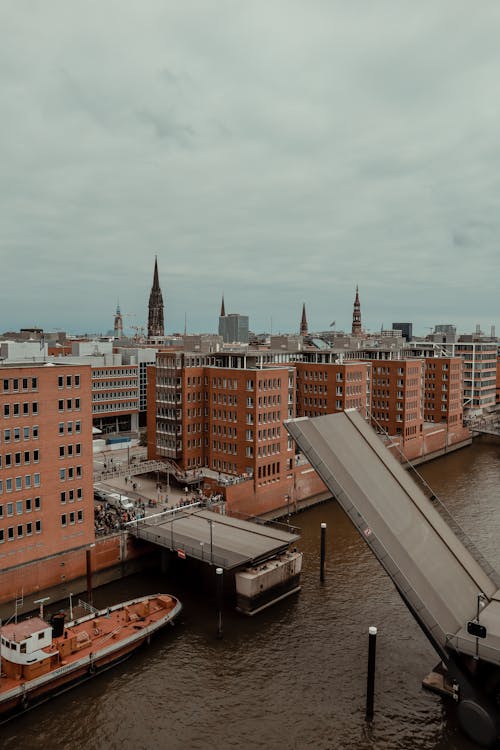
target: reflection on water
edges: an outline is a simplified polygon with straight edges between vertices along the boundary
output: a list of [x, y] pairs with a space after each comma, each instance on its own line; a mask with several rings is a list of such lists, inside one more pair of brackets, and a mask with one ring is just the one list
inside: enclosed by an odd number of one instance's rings
[[[459, 732], [451, 708], [439, 698], [422, 690], [421, 679], [437, 662], [436, 655], [402, 603], [386, 575], [337, 505], [331, 502], [294, 518], [302, 530], [301, 548], [306, 554], [301, 593], [252, 619], [230, 611], [224, 613], [224, 640], [216, 641], [216, 619], [212, 599], [165, 576], [136, 576], [96, 592], [96, 603], [100, 606], [142, 593], [165, 589], [179, 595], [185, 604], [182, 620], [117, 668], [0, 728], [3, 749], [72, 748], [137, 750], [162, 747], [174, 750], [307, 748], [353, 750], [466, 750], [474, 748]], [[499, 446], [477, 445], [419, 469], [492, 564], [499, 566], [500, 556], [496, 542], [500, 528]], [[368, 626], [378, 626], [375, 719], [369, 726], [364, 720], [367, 642]], [[322, 520], [328, 524], [326, 582], [319, 583], [319, 531]]]

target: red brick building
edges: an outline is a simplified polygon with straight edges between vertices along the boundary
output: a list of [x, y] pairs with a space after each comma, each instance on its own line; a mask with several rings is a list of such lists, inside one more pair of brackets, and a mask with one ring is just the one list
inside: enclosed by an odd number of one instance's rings
[[403, 441], [411, 440], [421, 436], [423, 425], [423, 411], [422, 407], [424, 364], [423, 360], [411, 359], [407, 360], [389, 360], [373, 363], [372, 372], [372, 424], [378, 430], [387, 432], [391, 436], [398, 435], [402, 436]]
[[337, 412], [353, 408], [357, 409], [365, 418], [369, 417], [371, 402], [371, 369], [373, 365], [369, 362], [354, 361], [341, 364], [299, 362], [293, 364], [297, 374], [297, 385], [296, 408], [297, 416], [304, 416], [313, 417]]
[[452, 426], [462, 425], [463, 419], [463, 360], [459, 357], [434, 357], [425, 359], [424, 384], [424, 417], [425, 421], [440, 423], [444, 422]]
[[[148, 432], [148, 456], [172, 458], [184, 471], [204, 467], [227, 475], [252, 477], [258, 485], [280, 480], [282, 473], [293, 466], [293, 450], [282, 422], [295, 414], [295, 371], [285, 366], [258, 369], [239, 366], [226, 367], [213, 364], [213, 357], [179, 352], [158, 353], [156, 368], [148, 368], [148, 377], [155, 380], [148, 384], [148, 423], [156, 426]], [[235, 364], [243, 365], [244, 356], [240, 359], [234, 356]]]
[[91, 389], [90, 366], [71, 366], [46, 364], [4, 365], [0, 369], [0, 569], [3, 573], [8, 569], [89, 545], [94, 539], [92, 441]]

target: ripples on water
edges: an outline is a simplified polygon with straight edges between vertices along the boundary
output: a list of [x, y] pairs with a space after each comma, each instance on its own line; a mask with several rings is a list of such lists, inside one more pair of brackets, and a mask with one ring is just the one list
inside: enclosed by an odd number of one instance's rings
[[[198, 750], [294, 749], [339, 750], [470, 750], [475, 747], [460, 734], [449, 705], [421, 688], [421, 680], [437, 662], [437, 657], [380, 567], [340, 509], [332, 502], [295, 517], [302, 530], [301, 549], [306, 553], [301, 594], [251, 619], [230, 611], [224, 613], [224, 640], [215, 640], [216, 623], [213, 601], [199, 590], [180, 590], [173, 581], [158, 576], [134, 577], [96, 592], [98, 606], [152, 590], [171, 590], [183, 599], [183, 619], [122, 665], [0, 729], [4, 750], [85, 748], [89, 750], [149, 750], [155, 748]], [[499, 447], [478, 445], [419, 469], [489, 559], [498, 566], [500, 561], [497, 541], [500, 528]], [[364, 722], [367, 641], [367, 629], [372, 623], [378, 627], [375, 717], [371, 725]], [[328, 522], [326, 582], [319, 583], [319, 528], [322, 520]]]

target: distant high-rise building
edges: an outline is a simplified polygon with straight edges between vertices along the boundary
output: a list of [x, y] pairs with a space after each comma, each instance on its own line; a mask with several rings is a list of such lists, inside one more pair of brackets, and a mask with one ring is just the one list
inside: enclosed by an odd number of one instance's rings
[[123, 321], [120, 309], [119, 302], [117, 305], [114, 321], [114, 339], [123, 339]]
[[302, 315], [300, 329], [300, 335], [305, 336], [308, 334], [308, 326], [306, 314], [305, 303], [303, 303]]
[[225, 317], [226, 314], [225, 311], [224, 295], [222, 295], [222, 301], [221, 306], [220, 317]]
[[160, 337], [164, 337], [164, 308], [162, 295], [159, 283], [157, 259], [155, 255], [155, 261], [153, 283], [149, 299], [148, 326], [148, 338]]
[[412, 341], [412, 323], [392, 323], [392, 330], [397, 330], [401, 331], [403, 338], [407, 341]]
[[352, 329], [352, 335], [355, 336], [362, 335], [360, 302], [359, 299], [358, 286], [356, 286], [356, 293], [353, 310]]
[[248, 343], [249, 339], [249, 317], [245, 315], [235, 314], [230, 314], [219, 317], [219, 335], [222, 336], [224, 343]]

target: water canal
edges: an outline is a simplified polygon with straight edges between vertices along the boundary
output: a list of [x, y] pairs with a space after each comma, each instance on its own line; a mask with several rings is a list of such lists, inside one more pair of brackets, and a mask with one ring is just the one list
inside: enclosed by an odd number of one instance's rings
[[[201, 592], [160, 576], [134, 577], [96, 592], [97, 606], [155, 590], [171, 590], [185, 602], [182, 621], [116, 669], [0, 728], [1, 747], [5, 750], [86, 748], [90, 750], [148, 750], [156, 747], [171, 750], [281, 749], [352, 750], [471, 750], [473, 746], [461, 734], [445, 702], [420, 688], [422, 678], [438, 660], [381, 568], [338, 507], [332, 502], [295, 517], [294, 522], [301, 527], [305, 566], [301, 594], [252, 619], [225, 611], [223, 641], [216, 640], [215, 607]], [[478, 444], [420, 468], [422, 473], [491, 563], [500, 568], [500, 445]], [[371, 624], [378, 626], [375, 719], [369, 726], [364, 721], [367, 631]], [[319, 530], [321, 521], [328, 523], [326, 582], [319, 583]]]

